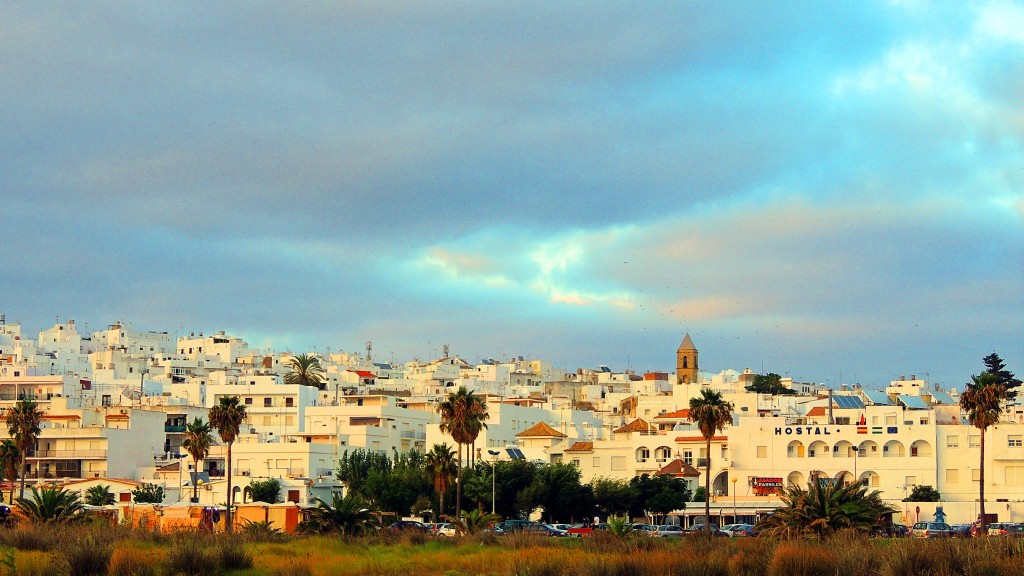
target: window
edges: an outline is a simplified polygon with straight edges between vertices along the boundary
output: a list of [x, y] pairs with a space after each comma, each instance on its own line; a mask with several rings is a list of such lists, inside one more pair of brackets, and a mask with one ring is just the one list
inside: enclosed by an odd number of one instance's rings
[[264, 407], [272, 407], [273, 405], [273, 399], [269, 397], [265, 397], [267, 398], [264, 398]]
[[643, 447], [638, 449], [636, 454], [636, 458], [638, 462], [646, 462], [650, 457], [650, 453], [649, 449]]
[[954, 484], [959, 482], [959, 470], [954, 468], [955, 469], [946, 469], [945, 474], [945, 481], [950, 484]]
[[687, 450], [683, 452], [683, 462], [688, 465], [693, 465], [693, 454], [692, 450]]
[[622, 456], [613, 456], [611, 459], [611, 471], [624, 471], [626, 468], [626, 457]]
[[756, 449], [756, 457], [759, 458], [767, 458], [767, 446], [757, 446]]
[[976, 435], [972, 434], [973, 435], [969, 435], [969, 447], [974, 448], [980, 447], [980, 435]]
[[263, 416], [263, 425], [266, 426], [271, 426], [272, 422], [272, 417], [268, 415]]
[[253, 401], [252, 397], [246, 397], [244, 400], [244, 404], [247, 405], [252, 405]]
[[574, 459], [570, 462], [576, 467], [579, 468], [580, 466], [580, 460], [578, 459]]
[[879, 417], [877, 416], [872, 416], [872, 420], [871, 424], [874, 425], [879, 425]]
[[593, 457], [593, 467], [597, 468], [600, 467], [600, 457], [595, 457], [597, 456]]
[[1007, 466], [1005, 469], [1005, 484], [1009, 486], [1019, 486], [1024, 485], [1024, 466]]
[[288, 396], [285, 400], [285, 406], [288, 407], [294, 407], [294, 398]]
[[1022, 441], [1022, 435], [1008, 435], [1008, 447], [1022, 447], [1024, 444]]
[[959, 435], [947, 435], [947, 448], [959, 448]]
[[981, 481], [980, 480], [981, 473], [980, 469], [972, 469], [972, 481], [977, 482]]

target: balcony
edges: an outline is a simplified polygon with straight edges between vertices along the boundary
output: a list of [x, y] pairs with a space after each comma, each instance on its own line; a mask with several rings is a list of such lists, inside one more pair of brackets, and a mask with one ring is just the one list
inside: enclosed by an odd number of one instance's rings
[[187, 430], [185, 425], [165, 425], [165, 433], [183, 433]]
[[51, 459], [107, 459], [107, 450], [36, 450], [27, 453], [26, 460]]
[[426, 432], [410, 431], [401, 431], [400, 438], [407, 439], [426, 440]]

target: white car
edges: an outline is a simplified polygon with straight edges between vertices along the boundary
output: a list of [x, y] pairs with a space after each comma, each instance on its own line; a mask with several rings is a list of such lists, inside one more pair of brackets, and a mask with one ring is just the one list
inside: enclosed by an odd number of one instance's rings
[[451, 523], [435, 523], [427, 526], [430, 528], [430, 532], [436, 536], [443, 537], [452, 537], [456, 535], [454, 527]]

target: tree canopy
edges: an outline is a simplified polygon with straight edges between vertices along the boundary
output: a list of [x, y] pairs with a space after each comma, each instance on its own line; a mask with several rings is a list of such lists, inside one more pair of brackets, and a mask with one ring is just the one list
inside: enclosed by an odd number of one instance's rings
[[756, 375], [752, 383], [746, 387], [747, 391], [763, 394], [778, 395], [791, 395], [797, 393], [793, 390], [786, 387], [781, 384], [781, 375], [774, 373], [760, 374]]

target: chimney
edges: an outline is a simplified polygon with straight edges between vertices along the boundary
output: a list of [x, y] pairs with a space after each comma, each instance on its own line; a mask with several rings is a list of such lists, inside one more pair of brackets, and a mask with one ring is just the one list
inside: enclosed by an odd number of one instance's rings
[[828, 398], [828, 423], [831, 425], [835, 424], [835, 420], [833, 414], [833, 390], [829, 389]]

